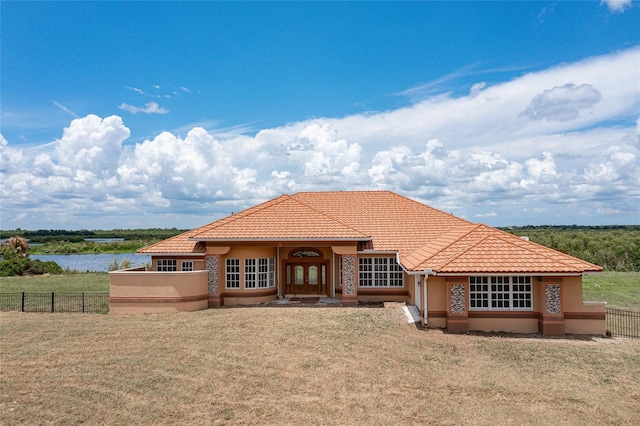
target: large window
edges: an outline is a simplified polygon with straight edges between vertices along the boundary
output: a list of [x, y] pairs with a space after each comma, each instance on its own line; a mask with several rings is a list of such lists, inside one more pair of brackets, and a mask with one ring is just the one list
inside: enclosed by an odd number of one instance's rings
[[157, 271], [176, 271], [176, 260], [174, 259], [158, 259], [157, 262]]
[[193, 261], [182, 261], [181, 264], [181, 270], [184, 271], [193, 271], [194, 269], [194, 265]]
[[226, 259], [226, 270], [225, 283], [227, 289], [240, 289], [240, 259], [233, 259], [229, 258], [231, 259]]
[[469, 306], [470, 310], [532, 310], [532, 285], [530, 276], [473, 276], [469, 278]]
[[359, 287], [402, 287], [404, 284], [404, 276], [402, 268], [397, 262], [394, 257], [358, 257], [359, 267]]
[[257, 259], [245, 259], [245, 273], [244, 277], [246, 290], [247, 289], [275, 287], [275, 258], [259, 258]]

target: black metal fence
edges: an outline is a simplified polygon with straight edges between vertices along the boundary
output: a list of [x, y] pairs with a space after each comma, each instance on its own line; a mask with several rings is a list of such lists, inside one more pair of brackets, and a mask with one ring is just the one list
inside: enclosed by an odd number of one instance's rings
[[98, 313], [105, 314], [109, 312], [109, 293], [35, 293], [22, 292], [18, 293], [0, 293], [0, 311], [42, 312], [79, 313]]
[[640, 312], [634, 311], [623, 310], [612, 308], [605, 308], [606, 313], [607, 331], [607, 335], [617, 337], [640, 338]]

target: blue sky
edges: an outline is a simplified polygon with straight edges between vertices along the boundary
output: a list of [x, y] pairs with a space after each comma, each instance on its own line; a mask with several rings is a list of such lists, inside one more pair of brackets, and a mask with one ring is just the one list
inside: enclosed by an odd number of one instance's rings
[[246, 2], [1, 2], [1, 229], [74, 228], [194, 227], [283, 193], [311, 190], [389, 189], [473, 221], [499, 226], [537, 224], [640, 224], [640, 138], [640, 4], [635, 2], [460, 2], [397, 3]]

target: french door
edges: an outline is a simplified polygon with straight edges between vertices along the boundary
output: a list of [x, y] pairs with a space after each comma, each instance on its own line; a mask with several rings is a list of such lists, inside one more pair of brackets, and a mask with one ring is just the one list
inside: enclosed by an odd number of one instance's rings
[[327, 269], [326, 263], [308, 263], [286, 263], [286, 290], [288, 294], [311, 295], [326, 295]]

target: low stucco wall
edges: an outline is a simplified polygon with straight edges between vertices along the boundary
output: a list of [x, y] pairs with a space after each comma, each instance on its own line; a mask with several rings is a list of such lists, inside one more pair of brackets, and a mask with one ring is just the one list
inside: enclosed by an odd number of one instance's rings
[[494, 332], [521, 333], [529, 334], [538, 332], [538, 318], [469, 318], [469, 331]]
[[242, 290], [231, 291], [227, 290], [221, 293], [222, 305], [251, 305], [269, 302], [277, 299], [277, 289], [273, 287], [266, 289]]
[[565, 312], [565, 332], [571, 334], [581, 334], [606, 335], [606, 315], [605, 310], [606, 306], [606, 302], [583, 302], [579, 311], [575, 312]]
[[122, 270], [110, 272], [110, 313], [115, 314], [142, 313], [174, 312], [179, 311], [193, 311], [207, 309], [208, 305], [207, 271], [168, 272]]

